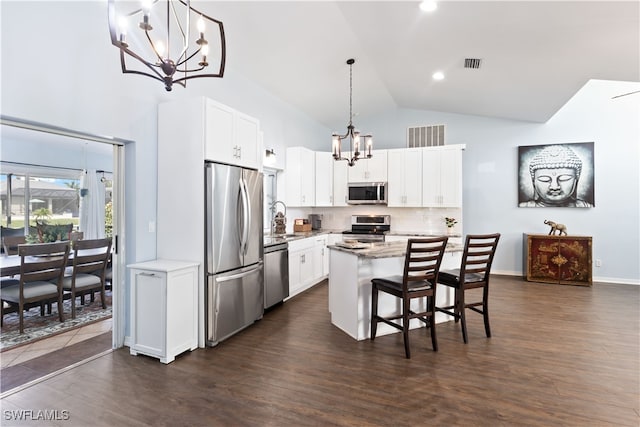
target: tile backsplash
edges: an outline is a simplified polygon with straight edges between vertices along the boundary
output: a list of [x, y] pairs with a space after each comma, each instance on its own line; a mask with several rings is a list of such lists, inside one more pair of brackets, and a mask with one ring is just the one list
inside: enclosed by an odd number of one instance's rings
[[293, 232], [293, 220], [297, 218], [307, 218], [310, 213], [322, 215], [322, 228], [329, 230], [346, 230], [351, 228], [351, 215], [373, 214], [380, 215], [391, 215], [391, 232], [397, 233], [408, 232], [422, 232], [434, 234], [445, 234], [447, 230], [444, 217], [454, 217], [458, 222], [453, 229], [458, 233], [462, 233], [462, 209], [458, 208], [393, 208], [372, 205], [369, 206], [331, 207], [321, 208], [287, 208], [287, 232]]

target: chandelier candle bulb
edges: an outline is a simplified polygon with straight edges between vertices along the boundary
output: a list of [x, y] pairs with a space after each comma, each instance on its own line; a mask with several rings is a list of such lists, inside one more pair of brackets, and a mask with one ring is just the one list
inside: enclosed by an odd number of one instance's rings
[[354, 134], [354, 153], [356, 157], [359, 156], [360, 152], [360, 135], [359, 131], [355, 131]]
[[333, 133], [332, 138], [332, 148], [333, 156], [336, 160], [340, 158], [340, 143], [338, 134]]
[[199, 62], [199, 65], [203, 67], [207, 66], [208, 64], [206, 59], [209, 52], [209, 49], [207, 44], [205, 44], [201, 46], [201, 50], [202, 58], [201, 62]]
[[119, 38], [120, 44], [124, 47], [128, 47], [128, 45], [126, 42], [127, 26], [128, 28], [127, 22], [125, 18], [121, 16], [118, 21], [118, 25], [120, 34]]

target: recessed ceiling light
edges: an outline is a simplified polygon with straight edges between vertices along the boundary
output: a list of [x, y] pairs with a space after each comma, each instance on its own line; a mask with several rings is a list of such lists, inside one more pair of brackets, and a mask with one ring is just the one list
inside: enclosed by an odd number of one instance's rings
[[432, 76], [433, 79], [436, 80], [443, 80], [445, 76], [444, 77], [444, 73], [437, 71]]
[[429, 12], [435, 11], [437, 8], [437, 4], [435, 1], [431, 0], [426, 0], [421, 2], [419, 6], [422, 11]]

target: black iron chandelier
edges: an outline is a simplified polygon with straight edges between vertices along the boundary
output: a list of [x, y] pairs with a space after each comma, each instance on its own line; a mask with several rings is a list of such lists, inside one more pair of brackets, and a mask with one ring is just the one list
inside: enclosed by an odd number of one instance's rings
[[[193, 78], [210, 77], [223, 78], [226, 55], [223, 23], [204, 14], [191, 7], [191, 0], [143, 0], [141, 5], [131, 8], [134, 2], [128, 1], [108, 0], [108, 19], [112, 45], [119, 47], [122, 72], [147, 76], [163, 82], [167, 91], [171, 91], [174, 82], [186, 88], [186, 81]], [[131, 61], [127, 67], [126, 57], [134, 58], [139, 62]], [[136, 27], [141, 31], [134, 33], [127, 32]], [[210, 62], [217, 66], [217, 71], [210, 68]], [[190, 45], [189, 40], [195, 40], [194, 44]], [[190, 65], [192, 59], [198, 63]], [[130, 66], [137, 65], [137, 69]], [[207, 39], [206, 34], [212, 38]]]
[[[361, 158], [361, 154], [360, 150], [361, 146], [361, 138], [366, 154], [366, 158], [372, 158], [372, 135], [369, 134], [361, 136], [359, 131], [356, 130], [352, 122], [353, 117], [352, 108], [352, 66], [356, 61], [353, 59], [349, 59], [345, 62], [349, 65], [350, 75], [349, 88], [350, 86], [349, 111], [349, 122], [347, 128], [347, 132], [344, 136], [333, 132], [332, 139], [332, 147], [333, 157], [336, 161], [341, 160], [346, 160], [349, 166], [354, 166], [355, 162]], [[348, 157], [342, 157], [342, 141], [348, 138], [349, 140], [349, 153]]]

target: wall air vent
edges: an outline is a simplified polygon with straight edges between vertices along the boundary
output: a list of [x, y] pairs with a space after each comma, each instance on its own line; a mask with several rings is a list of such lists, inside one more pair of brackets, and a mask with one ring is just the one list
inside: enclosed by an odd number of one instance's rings
[[473, 69], [479, 69], [481, 65], [481, 59], [477, 58], [466, 58], [464, 62], [464, 68]]
[[445, 125], [431, 125], [433, 126], [411, 127], [407, 128], [407, 147], [411, 148], [438, 146], [444, 145], [445, 137]]

